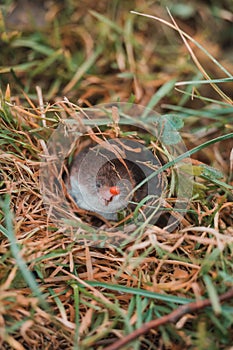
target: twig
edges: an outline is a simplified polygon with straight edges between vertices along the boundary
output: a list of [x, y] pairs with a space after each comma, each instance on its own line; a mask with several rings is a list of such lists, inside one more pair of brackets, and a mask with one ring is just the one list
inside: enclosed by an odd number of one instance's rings
[[37, 86], [36, 85], [36, 89], [38, 97], [40, 110], [41, 112], [42, 124], [45, 128], [47, 127], [46, 122], [46, 118], [45, 114], [44, 105], [42, 91], [41, 87]]
[[[139, 328], [134, 331], [123, 338], [117, 341], [113, 344], [105, 348], [104, 350], [116, 350], [120, 349], [127, 344], [142, 335], [146, 333], [150, 330], [158, 327], [165, 324], [170, 323], [174, 323], [178, 321], [184, 314], [196, 312], [205, 308], [211, 305], [211, 299], [203, 299], [180, 306], [169, 314], [158, 319], [150, 321], [144, 324]], [[220, 302], [233, 298], [233, 287], [225, 293], [220, 296], [219, 299]]]

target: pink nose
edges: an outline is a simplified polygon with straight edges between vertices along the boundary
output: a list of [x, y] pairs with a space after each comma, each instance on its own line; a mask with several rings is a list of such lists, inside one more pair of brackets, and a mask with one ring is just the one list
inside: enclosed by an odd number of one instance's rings
[[113, 197], [119, 194], [120, 193], [120, 189], [119, 188], [115, 186], [109, 187], [105, 185], [100, 188], [99, 193], [101, 197], [104, 201], [105, 205], [107, 205], [112, 201]]
[[114, 196], [120, 194], [120, 190], [117, 186], [113, 186], [111, 187], [110, 188], [110, 193]]

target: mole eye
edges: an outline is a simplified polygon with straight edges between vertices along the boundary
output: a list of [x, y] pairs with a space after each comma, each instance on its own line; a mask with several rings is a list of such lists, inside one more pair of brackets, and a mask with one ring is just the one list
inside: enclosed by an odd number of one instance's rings
[[99, 190], [101, 187], [101, 182], [100, 181], [96, 181], [96, 186]]

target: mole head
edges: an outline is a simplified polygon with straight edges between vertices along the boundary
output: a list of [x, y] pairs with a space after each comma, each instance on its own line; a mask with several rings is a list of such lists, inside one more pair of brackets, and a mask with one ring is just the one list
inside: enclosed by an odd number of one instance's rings
[[118, 202], [120, 198], [122, 199], [126, 197], [132, 189], [132, 186], [127, 178], [127, 172], [122, 170], [122, 166], [117, 166], [112, 162], [106, 162], [100, 169], [97, 175], [96, 180], [96, 184], [97, 192], [101, 200], [105, 205], [109, 205], [110, 201], [114, 206], [114, 202]]
[[97, 191], [99, 195], [101, 200], [103, 200], [105, 205], [107, 205], [112, 201], [114, 200], [114, 197], [118, 197], [120, 194], [120, 188], [117, 186], [110, 186], [112, 187], [105, 185], [100, 185], [97, 181], [96, 188], [97, 186]]

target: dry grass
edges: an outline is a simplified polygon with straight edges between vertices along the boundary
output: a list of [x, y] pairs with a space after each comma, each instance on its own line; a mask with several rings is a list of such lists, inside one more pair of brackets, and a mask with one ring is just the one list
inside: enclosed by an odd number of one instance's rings
[[[232, 171], [231, 163], [232, 136], [224, 140], [224, 136], [232, 132], [232, 108], [229, 84], [222, 81], [220, 94], [203, 84], [185, 87], [185, 95], [174, 90], [174, 77], [176, 81], [201, 79], [193, 63], [187, 60], [185, 45], [177, 41], [178, 34], [149, 19], [135, 18], [129, 13], [126, 4], [120, 19], [107, 23], [110, 12], [94, 22], [98, 29], [98, 35], [89, 20], [100, 16], [96, 13], [88, 14], [86, 28], [80, 20], [81, 13], [74, 11], [75, 6], [70, 1], [63, 18], [58, 6], [54, 3], [49, 16], [53, 19], [57, 10], [60, 14], [63, 25], [56, 24], [51, 39], [39, 39], [40, 31], [34, 33], [35, 42], [45, 46], [29, 51], [26, 64], [35, 64], [36, 68], [31, 71], [29, 66], [17, 68], [26, 52], [17, 50], [18, 61], [14, 58], [14, 71], [3, 77], [3, 84], [0, 114], [0, 187], [1, 203], [0, 216], [1, 223], [0, 255], [0, 348], [5, 349], [103, 349], [112, 342], [140, 327], [143, 323], [170, 313], [178, 306], [203, 297], [209, 297], [213, 306], [195, 314], [187, 314], [174, 325], [167, 324], [151, 331], [127, 347], [129, 349], [229, 349], [233, 341], [233, 306], [231, 300], [220, 306], [217, 296], [232, 286], [233, 262]], [[125, 101], [130, 100], [152, 108], [156, 106], [161, 113], [178, 113], [185, 121], [182, 135], [189, 149], [197, 148], [191, 159], [195, 177], [193, 196], [189, 209], [180, 226], [171, 233], [156, 225], [143, 227], [133, 243], [121, 244], [112, 237], [126, 237], [127, 233], [118, 228], [112, 233], [104, 225], [101, 230], [111, 236], [109, 243], [101, 247], [88, 240], [83, 233], [98, 234], [98, 229], [90, 226], [82, 213], [77, 217], [71, 212], [69, 222], [54, 216], [53, 208], [44, 206], [40, 185], [41, 154], [46, 151], [46, 142], [57, 125], [68, 114], [74, 112], [63, 103], [56, 103], [64, 94], [80, 106], [90, 106], [100, 102]], [[191, 49], [204, 67], [215, 79], [220, 78], [217, 67], [191, 42]], [[151, 14], [156, 10], [163, 12], [157, 4], [149, 6], [135, 2], [130, 9], [138, 9]], [[204, 41], [201, 30], [195, 30], [184, 20], [183, 29]], [[12, 39], [14, 31], [8, 31], [8, 45], [17, 48], [23, 43]], [[154, 36], [150, 30], [151, 26], [158, 31], [159, 43], [156, 50]], [[11, 50], [7, 50], [1, 72], [11, 69], [5, 65]], [[220, 141], [204, 148], [204, 143], [218, 137]], [[35, 83], [44, 88], [43, 103], [40, 91], [35, 89]], [[74, 43], [81, 40], [82, 44], [81, 54], [76, 48]], [[34, 37], [18, 31], [30, 43]], [[72, 25], [67, 23], [68, 12], [73, 13], [71, 20]], [[200, 7], [206, 17], [211, 16], [206, 8]], [[223, 66], [230, 71], [232, 67], [229, 61]], [[24, 86], [24, 95], [20, 91], [20, 84]], [[3, 85], [10, 80], [10, 89]], [[168, 56], [169, 49], [172, 53], [173, 61]], [[77, 232], [83, 234], [77, 240]], [[55, 80], [51, 81], [56, 68]], [[190, 99], [192, 93], [198, 98]], [[51, 61], [51, 76], [48, 70]], [[57, 42], [52, 44], [56, 34]], [[212, 99], [207, 102], [203, 96]], [[209, 165], [222, 171], [213, 170]]]

